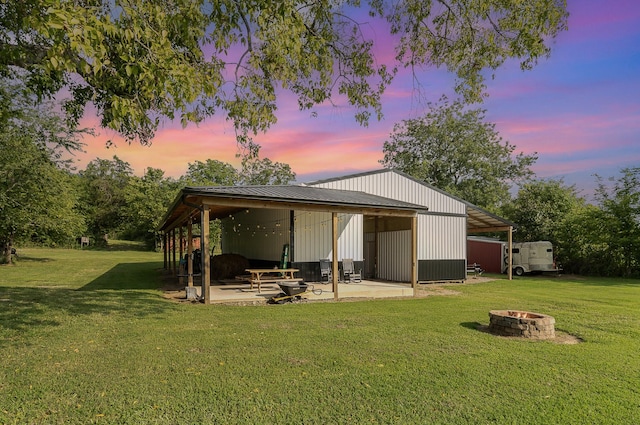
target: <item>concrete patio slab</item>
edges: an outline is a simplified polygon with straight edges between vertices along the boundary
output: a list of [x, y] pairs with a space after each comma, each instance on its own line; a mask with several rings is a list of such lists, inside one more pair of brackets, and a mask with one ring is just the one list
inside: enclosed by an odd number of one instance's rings
[[[260, 294], [255, 286], [252, 290], [248, 283], [233, 281], [226, 281], [222, 282], [212, 282], [210, 289], [211, 304], [222, 303], [261, 304], [267, 303], [268, 300], [282, 292], [278, 284], [262, 284]], [[360, 298], [383, 298], [412, 297], [414, 292], [409, 283], [395, 283], [364, 280], [357, 283], [338, 283], [338, 291], [339, 299]], [[301, 295], [305, 299], [311, 301], [334, 300], [334, 295], [331, 284], [315, 282], [309, 282], [307, 292]], [[185, 290], [173, 298], [186, 299]], [[201, 286], [194, 286], [198, 298], [201, 294]]]

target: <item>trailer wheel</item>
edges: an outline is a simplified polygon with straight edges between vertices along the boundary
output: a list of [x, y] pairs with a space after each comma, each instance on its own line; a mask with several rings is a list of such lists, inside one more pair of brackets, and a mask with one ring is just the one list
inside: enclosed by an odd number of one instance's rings
[[517, 276], [523, 276], [524, 274], [524, 269], [521, 267], [516, 267], [514, 270], [514, 274]]

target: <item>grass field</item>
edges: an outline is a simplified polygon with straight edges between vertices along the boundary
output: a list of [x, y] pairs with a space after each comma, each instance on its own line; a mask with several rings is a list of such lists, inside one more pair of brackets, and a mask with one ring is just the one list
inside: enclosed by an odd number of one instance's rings
[[[640, 424], [640, 280], [536, 277], [452, 286], [454, 294], [413, 299], [258, 306], [249, 307], [179, 303], [162, 298], [162, 256], [121, 245], [122, 250], [98, 251], [22, 249], [16, 266], [0, 266], [0, 424], [116, 424], [276, 423], [311, 424], [377, 423], [396, 424]], [[556, 317], [556, 330], [583, 339], [579, 344], [500, 338], [478, 330], [478, 325], [488, 325], [488, 310], [509, 308], [540, 312]]]

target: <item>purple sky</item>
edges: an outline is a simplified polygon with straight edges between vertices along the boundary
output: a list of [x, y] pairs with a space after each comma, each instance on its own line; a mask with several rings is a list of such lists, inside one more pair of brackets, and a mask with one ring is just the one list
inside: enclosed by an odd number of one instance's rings
[[[501, 136], [517, 147], [515, 152], [538, 153], [539, 159], [533, 169], [539, 177], [561, 177], [589, 194], [594, 186], [594, 175], [615, 176], [621, 167], [640, 166], [640, 0], [568, 0], [569, 30], [561, 34], [552, 47], [552, 58], [542, 60], [533, 70], [524, 72], [513, 62], [498, 70], [495, 79], [488, 81], [489, 97], [481, 107], [487, 109], [487, 120], [494, 123]], [[452, 79], [442, 71], [430, 70], [420, 74], [421, 96], [415, 94], [409, 73], [399, 75], [383, 98], [384, 120], [362, 127], [355, 122], [352, 110], [347, 107], [320, 106], [317, 117], [312, 118], [309, 112], [298, 112], [296, 101], [285, 95], [279, 104], [278, 121], [267, 134], [255, 138], [262, 145], [261, 156], [290, 164], [300, 182], [380, 168], [383, 144], [396, 122], [424, 115], [425, 99], [435, 102], [444, 93], [451, 95]], [[151, 147], [128, 145], [111, 132], [102, 129], [97, 137], [87, 140], [86, 154], [79, 155], [79, 167], [84, 168], [86, 162], [97, 157], [110, 159], [114, 154], [131, 164], [137, 174], [142, 174], [147, 167], [161, 168], [170, 176], [177, 177], [185, 173], [189, 162], [211, 158], [238, 165], [233, 127], [221, 117], [215, 117], [200, 125], [185, 128], [169, 123], [159, 130]], [[117, 148], [107, 149], [103, 143], [109, 138], [117, 143]], [[84, 124], [93, 125], [98, 121], [89, 119]], [[372, 38], [378, 36], [372, 27]]]

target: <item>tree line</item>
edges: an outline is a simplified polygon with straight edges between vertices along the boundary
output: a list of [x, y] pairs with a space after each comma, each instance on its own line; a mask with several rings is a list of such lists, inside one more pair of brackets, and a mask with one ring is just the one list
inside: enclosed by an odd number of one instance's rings
[[[79, 130], [68, 123], [51, 102], [37, 102], [21, 82], [5, 83], [0, 88], [12, 101], [5, 105], [0, 123], [0, 241], [5, 260], [11, 259], [10, 250], [16, 244], [72, 245], [77, 237], [89, 235], [94, 243], [101, 243], [108, 237], [144, 241], [151, 249], [157, 242], [156, 228], [180, 189], [186, 186], [269, 184], [288, 184], [297, 177], [289, 165], [261, 158], [258, 144], [242, 154], [240, 168], [212, 159], [190, 163], [180, 178], [167, 177], [162, 169], [148, 167], [141, 177], [136, 175], [130, 165], [116, 156], [110, 159], [95, 158], [82, 170], [74, 170], [65, 153], [83, 148], [79, 137], [90, 130]], [[444, 99], [431, 105], [423, 117], [404, 121], [396, 125], [383, 147], [384, 158], [381, 162], [385, 167], [394, 168], [513, 221], [518, 225], [514, 237], [519, 241], [550, 240], [553, 244], [566, 272], [619, 276], [636, 276], [640, 274], [640, 167], [621, 169], [621, 177], [608, 179], [597, 176], [596, 203], [589, 203], [574, 186], [565, 185], [562, 180], [537, 179], [531, 168], [538, 155], [515, 154], [515, 147], [500, 137], [493, 124], [485, 122], [485, 110], [464, 107], [461, 102]], [[509, 190], [514, 184], [520, 189], [514, 197]]]
[[[386, 167], [398, 169], [416, 178], [517, 223], [514, 239], [521, 242], [547, 240], [553, 243], [558, 258], [566, 272], [610, 276], [640, 276], [640, 167], [621, 168], [619, 176], [606, 178], [595, 175], [596, 188], [593, 201], [588, 201], [574, 185], [566, 185], [562, 179], [538, 179], [531, 168], [538, 158], [536, 153], [528, 155], [516, 152], [516, 147], [501, 138], [494, 125], [485, 121], [485, 111], [481, 108], [470, 108], [458, 100], [451, 102], [444, 96], [438, 103], [431, 104], [423, 117], [403, 121], [395, 126], [389, 138], [383, 145], [384, 157], [381, 163]], [[510, 195], [512, 186], [518, 189], [515, 196]]]

